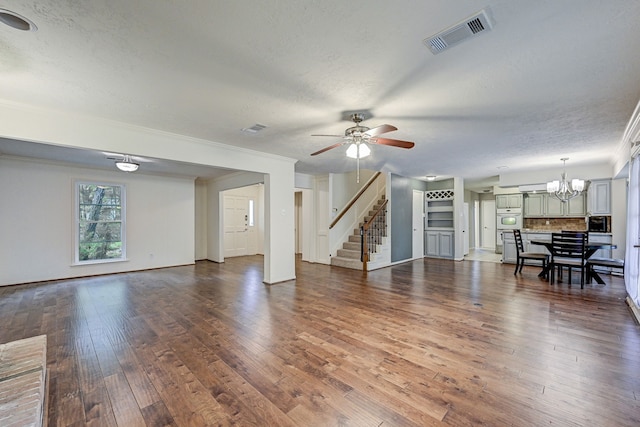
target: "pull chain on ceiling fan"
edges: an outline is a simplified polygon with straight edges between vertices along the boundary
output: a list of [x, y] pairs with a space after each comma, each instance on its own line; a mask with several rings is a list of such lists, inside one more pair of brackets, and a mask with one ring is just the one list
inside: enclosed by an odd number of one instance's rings
[[357, 159], [357, 182], [359, 182], [359, 163], [360, 159], [368, 156], [372, 152], [368, 144], [376, 144], [392, 146], [409, 149], [416, 145], [412, 142], [394, 139], [377, 137], [381, 134], [397, 130], [395, 126], [384, 124], [373, 128], [369, 128], [360, 124], [364, 119], [364, 115], [356, 113], [351, 115], [351, 119], [356, 125], [347, 129], [346, 128], [344, 136], [340, 135], [329, 135], [317, 134], [312, 136], [343, 138], [343, 141], [324, 148], [310, 155], [313, 156], [320, 154], [345, 144], [351, 144], [346, 152], [346, 156]]

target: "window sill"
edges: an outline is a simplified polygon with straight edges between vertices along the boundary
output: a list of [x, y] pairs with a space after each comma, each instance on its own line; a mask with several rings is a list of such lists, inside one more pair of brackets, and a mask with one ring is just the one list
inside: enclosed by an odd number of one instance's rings
[[127, 262], [130, 260], [126, 258], [121, 258], [123, 259], [117, 259], [95, 260], [91, 261], [75, 262], [71, 263], [71, 267], [85, 266], [90, 265], [108, 264], [122, 262]]

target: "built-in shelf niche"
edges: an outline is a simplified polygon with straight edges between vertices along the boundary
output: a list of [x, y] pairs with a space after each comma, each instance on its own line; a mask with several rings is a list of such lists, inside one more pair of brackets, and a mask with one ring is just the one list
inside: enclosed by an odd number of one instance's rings
[[434, 190], [426, 191], [425, 194], [426, 228], [450, 229], [454, 229], [454, 191], [446, 189], [448, 190]]

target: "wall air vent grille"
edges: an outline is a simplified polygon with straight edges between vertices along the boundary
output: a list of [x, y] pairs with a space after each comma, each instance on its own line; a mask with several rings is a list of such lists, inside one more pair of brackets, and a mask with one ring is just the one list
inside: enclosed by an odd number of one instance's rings
[[492, 29], [492, 24], [489, 17], [488, 8], [485, 8], [468, 18], [424, 40], [425, 45], [430, 49], [433, 54], [437, 54], [468, 39]]

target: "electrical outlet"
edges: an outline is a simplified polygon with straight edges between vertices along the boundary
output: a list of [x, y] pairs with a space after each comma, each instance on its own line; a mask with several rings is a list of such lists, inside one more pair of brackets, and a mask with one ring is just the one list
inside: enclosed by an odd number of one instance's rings
[[550, 221], [548, 220], [546, 220], [546, 225], [550, 225]]

